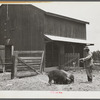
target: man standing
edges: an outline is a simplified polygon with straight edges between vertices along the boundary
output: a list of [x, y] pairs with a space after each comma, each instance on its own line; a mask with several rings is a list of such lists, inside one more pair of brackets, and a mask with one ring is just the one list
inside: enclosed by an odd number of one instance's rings
[[92, 71], [93, 63], [92, 54], [87, 46], [84, 48], [85, 54], [86, 52], [86, 57], [80, 59], [80, 61], [82, 61], [84, 63], [86, 70], [87, 77], [89, 82], [92, 82]]

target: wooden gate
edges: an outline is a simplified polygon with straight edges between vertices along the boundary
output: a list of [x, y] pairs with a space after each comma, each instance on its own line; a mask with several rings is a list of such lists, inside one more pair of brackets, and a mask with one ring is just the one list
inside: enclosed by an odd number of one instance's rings
[[[17, 68], [17, 74], [19, 77], [24, 76], [22, 77], [27, 76], [28, 76], [33, 73], [35, 72], [39, 74], [40, 73], [43, 71], [43, 63], [44, 55], [44, 51], [15, 51], [15, 55], [17, 59], [15, 63], [16, 63]], [[18, 73], [21, 73], [20, 76]], [[23, 76], [22, 74], [23, 72]]]
[[68, 67], [66, 68], [71, 67], [79, 67], [79, 62], [80, 54], [78, 53], [66, 53], [65, 56], [65, 67]]

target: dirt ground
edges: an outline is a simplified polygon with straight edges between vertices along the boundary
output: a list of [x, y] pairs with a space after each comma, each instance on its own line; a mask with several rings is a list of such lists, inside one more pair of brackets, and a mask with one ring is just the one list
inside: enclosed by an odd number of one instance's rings
[[0, 73], [0, 90], [25, 90], [40, 91], [99, 91], [100, 89], [100, 71], [96, 70], [93, 70], [93, 81], [92, 83], [88, 83], [87, 80], [86, 73], [84, 69], [83, 70], [69, 71], [69, 72], [74, 74], [75, 78], [75, 82], [71, 84], [63, 85], [52, 84], [51, 87], [48, 83], [48, 79], [47, 75], [43, 74], [44, 75], [37, 75], [29, 77], [19, 78], [18, 78], [11, 80], [10, 78], [10, 74], [9, 72], [5, 73]]

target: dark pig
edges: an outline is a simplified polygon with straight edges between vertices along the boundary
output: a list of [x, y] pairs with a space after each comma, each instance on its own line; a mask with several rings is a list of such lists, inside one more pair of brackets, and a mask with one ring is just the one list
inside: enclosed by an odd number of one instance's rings
[[48, 73], [49, 81], [50, 86], [52, 83], [52, 79], [54, 82], [54, 84], [65, 84], [66, 82], [66, 78], [67, 80], [66, 74], [60, 70], [55, 70], [51, 71]]

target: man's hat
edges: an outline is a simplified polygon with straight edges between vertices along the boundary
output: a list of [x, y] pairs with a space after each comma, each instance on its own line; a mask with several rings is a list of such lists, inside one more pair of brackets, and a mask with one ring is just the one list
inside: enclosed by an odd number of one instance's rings
[[89, 50], [89, 48], [87, 46], [83, 49], [85, 50]]

